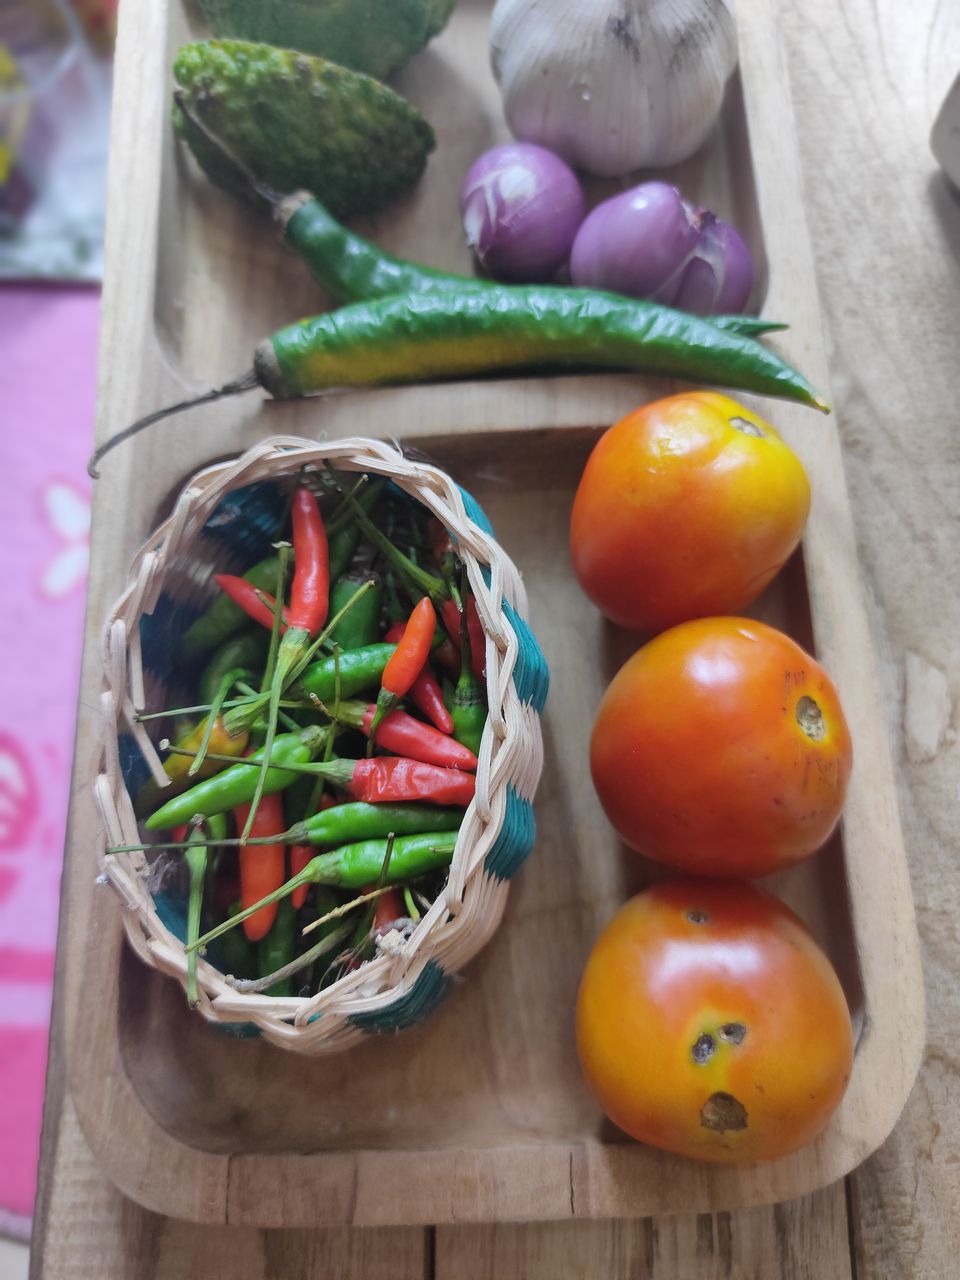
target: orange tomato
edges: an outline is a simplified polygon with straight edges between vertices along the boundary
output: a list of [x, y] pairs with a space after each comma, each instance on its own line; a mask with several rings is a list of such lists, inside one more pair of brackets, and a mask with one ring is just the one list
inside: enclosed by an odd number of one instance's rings
[[749, 619], [724, 617], [692, 621], [663, 633], [636, 652], [615, 677], [603, 697], [593, 729], [590, 756], [594, 784], [608, 818], [625, 842], [640, 852], [679, 869], [703, 875], [757, 876], [766, 874], [807, 857], [825, 842], [839, 819], [851, 766], [850, 736], [835, 687], [817, 662], [784, 633]]
[[699, 391], [670, 397], [637, 409], [610, 428], [595, 446], [581, 478], [572, 512], [570, 542], [573, 565], [582, 589], [609, 619], [628, 628], [650, 633], [694, 617], [737, 611], [753, 600], [777, 573], [800, 540], [810, 505], [809, 483], [801, 463], [773, 427], [731, 399], [718, 393]]
[[851, 1071], [853, 1044], [850, 1016], [836, 972], [800, 920], [777, 899], [749, 884], [689, 879], [658, 885], [627, 902], [600, 936], [587, 962], [577, 1003], [577, 1046], [587, 1079], [605, 1113], [632, 1137], [679, 1154], [716, 1162], [767, 1160], [782, 1156], [813, 1140], [842, 1098]]

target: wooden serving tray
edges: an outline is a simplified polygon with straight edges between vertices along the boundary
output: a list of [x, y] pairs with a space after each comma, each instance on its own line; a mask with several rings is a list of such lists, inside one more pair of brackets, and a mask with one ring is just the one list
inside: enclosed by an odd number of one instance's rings
[[[856, 744], [854, 772], [841, 834], [817, 857], [770, 882], [809, 922], [838, 968], [859, 1032], [850, 1090], [817, 1143], [773, 1164], [734, 1169], [690, 1163], [631, 1142], [605, 1122], [582, 1083], [574, 1050], [572, 1008], [580, 971], [593, 939], [620, 902], [654, 873], [621, 846], [601, 814], [587, 775], [587, 730], [604, 686], [634, 646], [581, 596], [567, 564], [567, 525], [573, 489], [596, 434], [628, 409], [672, 389], [664, 380], [600, 376], [451, 384], [338, 395], [301, 404], [265, 405], [255, 397], [218, 404], [157, 429], [108, 458], [96, 488], [89, 614], [65, 886], [71, 904], [62, 941], [70, 1090], [89, 1146], [123, 1192], [156, 1212], [206, 1222], [287, 1226], [559, 1219], [727, 1209], [798, 1196], [844, 1175], [883, 1141], [899, 1114], [918, 1068], [923, 1038], [923, 984], [881, 699], [862, 599], [836, 425], [807, 410], [770, 401], [758, 403], [802, 457], [812, 480], [815, 503], [802, 550], [759, 603], [757, 612], [813, 648], [839, 685]], [[553, 688], [544, 723], [547, 765], [537, 804], [539, 846], [516, 882], [501, 930], [439, 1013], [417, 1030], [328, 1060], [304, 1060], [259, 1042], [228, 1039], [188, 1012], [179, 987], [141, 965], [122, 945], [120, 907], [111, 891], [95, 886], [96, 854], [104, 839], [89, 791], [99, 725], [101, 619], [125, 580], [126, 565], [190, 470], [272, 433], [309, 435], [381, 434], [426, 451], [474, 492], [527, 579], [534, 625], [552, 667]], [[176, 47], [193, 32], [179, 0], [123, 6], [117, 65], [98, 426], [100, 440], [147, 410], [240, 372], [259, 336], [323, 303], [302, 267], [276, 247], [269, 228], [196, 179], [169, 136], [167, 71]], [[826, 365], [776, 11], [762, 0], [739, 0], [741, 62], [719, 128], [701, 154], [670, 177], [744, 231], [763, 270], [757, 302], [793, 326], [780, 347], [826, 393]], [[459, 183], [473, 157], [505, 133], [485, 54], [488, 3], [461, 0], [448, 31], [396, 78], [437, 127], [439, 146], [417, 191], [366, 228], [385, 247], [445, 268], [469, 269], [455, 210]]]

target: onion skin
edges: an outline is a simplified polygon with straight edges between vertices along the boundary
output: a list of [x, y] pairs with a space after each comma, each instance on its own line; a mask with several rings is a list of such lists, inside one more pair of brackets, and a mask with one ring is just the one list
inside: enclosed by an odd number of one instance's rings
[[470, 168], [461, 191], [461, 211], [467, 240], [481, 265], [498, 280], [529, 283], [549, 281], [568, 257], [575, 235], [585, 215], [584, 195], [578, 179], [566, 163], [547, 149], [533, 144], [518, 143], [498, 146], [480, 156]]
[[571, 252], [570, 269], [573, 284], [648, 299], [703, 315], [743, 311], [753, 287], [753, 265], [747, 246], [736, 231], [707, 210], [697, 210], [682, 198], [678, 190], [665, 182], [649, 182], [606, 200], [591, 212], [580, 227]]

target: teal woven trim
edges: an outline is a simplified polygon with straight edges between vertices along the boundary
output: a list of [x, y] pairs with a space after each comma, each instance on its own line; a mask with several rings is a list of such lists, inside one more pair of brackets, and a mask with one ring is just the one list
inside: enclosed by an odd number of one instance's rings
[[490, 536], [495, 536], [491, 522], [479, 502], [462, 486], [458, 486], [463, 500], [466, 513], [469, 519]]
[[429, 960], [408, 992], [380, 1012], [351, 1015], [350, 1022], [356, 1027], [365, 1032], [373, 1034], [392, 1032], [411, 1026], [430, 1014], [444, 999], [451, 987], [452, 980], [435, 960]]
[[495, 843], [486, 856], [484, 865], [487, 873], [498, 880], [510, 879], [515, 875], [533, 848], [536, 836], [536, 827], [532, 804], [518, 794], [511, 783], [507, 788], [504, 823]]
[[518, 654], [513, 676], [518, 695], [523, 703], [529, 703], [539, 714], [544, 710], [549, 690], [549, 670], [543, 653], [528, 624], [521, 618], [507, 601], [503, 600], [503, 611], [518, 640]]

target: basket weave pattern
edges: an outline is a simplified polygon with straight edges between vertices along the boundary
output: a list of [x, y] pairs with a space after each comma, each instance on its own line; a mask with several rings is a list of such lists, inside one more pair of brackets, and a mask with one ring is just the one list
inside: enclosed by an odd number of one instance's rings
[[[485, 633], [489, 714], [479, 754], [475, 799], [468, 808], [459, 834], [446, 887], [406, 940], [388, 934], [375, 958], [311, 997], [276, 997], [240, 993], [205, 959], [198, 963], [201, 1013], [214, 1023], [251, 1025], [273, 1043], [313, 1056], [343, 1049], [370, 1031], [395, 1029], [417, 1020], [440, 1000], [454, 974], [485, 945], [501, 921], [511, 876], [531, 848], [534, 832], [531, 803], [543, 764], [539, 714], [546, 696], [547, 668], [526, 623], [527, 598], [518, 571], [493, 538], [482, 509], [439, 468], [407, 458], [390, 443], [356, 438], [324, 444], [275, 436], [231, 462], [206, 468], [192, 478], [181, 493], [171, 515], [134, 557], [129, 586], [112, 609], [103, 634], [104, 687], [102, 705], [105, 738], [94, 786], [105, 829], [105, 845], [135, 844], [140, 838], [122, 761], [121, 737], [134, 741], [154, 778], [162, 785], [166, 777], [157, 750], [136, 714], [147, 709], [141, 623], [175, 587], [197, 541], [228, 495], [258, 482], [281, 480], [328, 462], [339, 471], [386, 476], [435, 515], [457, 541]], [[184, 942], [164, 923], [148, 884], [149, 861], [143, 853], [101, 855], [101, 869], [122, 898], [126, 934], [135, 952], [148, 964], [186, 983]]]

